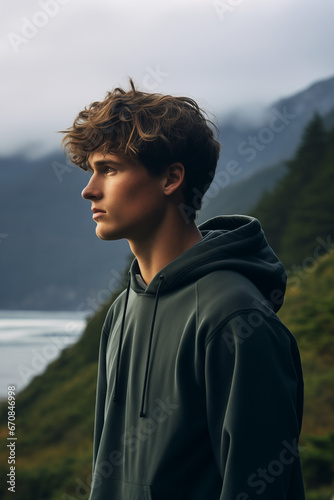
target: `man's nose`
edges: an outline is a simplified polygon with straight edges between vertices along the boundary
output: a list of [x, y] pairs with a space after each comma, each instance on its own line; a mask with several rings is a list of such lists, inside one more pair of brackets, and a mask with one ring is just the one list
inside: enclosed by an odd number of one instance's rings
[[100, 199], [102, 196], [101, 190], [98, 185], [98, 183], [94, 179], [94, 175], [93, 175], [85, 188], [82, 190], [81, 195], [83, 198], [88, 200], [95, 199]]

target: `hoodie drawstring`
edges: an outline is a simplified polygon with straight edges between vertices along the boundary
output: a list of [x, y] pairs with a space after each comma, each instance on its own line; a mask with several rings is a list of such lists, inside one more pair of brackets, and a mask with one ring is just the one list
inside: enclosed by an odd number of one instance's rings
[[128, 301], [130, 289], [131, 279], [130, 272], [127, 287], [125, 303], [123, 313], [121, 328], [120, 336], [119, 340], [117, 358], [116, 371], [114, 392], [113, 401], [118, 401], [118, 387], [119, 371], [119, 367], [121, 354], [121, 350], [124, 330], [126, 312]]
[[144, 409], [146, 393], [147, 389], [148, 381], [148, 377], [150, 358], [154, 327], [157, 308], [159, 299], [159, 295], [160, 289], [164, 279], [163, 274], [159, 276], [160, 281], [157, 290], [155, 300], [154, 310], [152, 319], [150, 335], [147, 355], [146, 366], [144, 381], [142, 395], [140, 414], [140, 418], [145, 417]]
[[[140, 413], [140, 418], [145, 417], [144, 409], [148, 383], [148, 378], [151, 352], [153, 337], [155, 321], [157, 309], [159, 298], [160, 289], [162, 285], [164, 277], [161, 274], [159, 277], [160, 281], [156, 291], [154, 309], [152, 318], [150, 334], [148, 348], [147, 353], [145, 373], [142, 394]], [[127, 288], [124, 308], [123, 312], [121, 328], [118, 346], [116, 369], [115, 383], [113, 401], [118, 401], [119, 399], [118, 391], [119, 379], [119, 369], [120, 365], [121, 351], [123, 340], [126, 313], [129, 295], [130, 291], [131, 277], [129, 272], [129, 278]]]

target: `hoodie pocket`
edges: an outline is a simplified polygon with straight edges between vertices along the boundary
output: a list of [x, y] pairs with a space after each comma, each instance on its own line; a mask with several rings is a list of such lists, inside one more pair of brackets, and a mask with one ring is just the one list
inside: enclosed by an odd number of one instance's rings
[[149, 485], [136, 484], [118, 480], [108, 480], [104, 479], [99, 476], [98, 477], [94, 476], [92, 486], [90, 500], [153, 500], [151, 493], [151, 489]]

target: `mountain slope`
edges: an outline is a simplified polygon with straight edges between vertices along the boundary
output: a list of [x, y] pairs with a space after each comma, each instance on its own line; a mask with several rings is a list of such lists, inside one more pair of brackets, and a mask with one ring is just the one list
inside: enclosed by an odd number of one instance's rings
[[329, 500], [333, 498], [334, 490], [334, 346], [333, 338], [334, 328], [334, 253], [332, 249], [331, 252], [323, 255], [321, 260], [315, 262], [312, 268], [308, 268], [308, 273], [299, 282], [290, 280], [284, 305], [279, 315], [282, 320], [296, 336], [300, 350], [304, 376], [304, 414], [300, 450], [307, 495], [307, 500]]
[[88, 181], [88, 176], [82, 171], [74, 166], [70, 167], [65, 163], [63, 155], [59, 153], [34, 161], [28, 161], [21, 157], [1, 160], [0, 210], [2, 215], [0, 233], [8, 235], [0, 241], [2, 276], [0, 284], [0, 309], [7, 309], [92, 310], [98, 308], [91, 305], [96, 301], [100, 306], [117, 286], [117, 278], [125, 264], [128, 247], [124, 241], [114, 242], [103, 242], [95, 236], [95, 223], [91, 220], [90, 204], [80, 196], [81, 191]]
[[300, 140], [304, 129], [316, 112], [323, 117], [334, 109], [334, 77], [325, 80], [317, 82], [298, 93], [281, 99], [273, 103], [263, 111], [262, 117], [253, 122], [250, 116], [247, 123], [243, 117], [232, 115], [219, 120], [220, 140], [222, 144], [222, 150], [219, 168], [226, 170], [226, 166], [229, 161], [237, 161], [240, 167], [240, 174], [231, 177], [231, 183], [237, 182], [242, 178], [246, 178], [268, 166], [276, 164], [288, 159], [293, 155]]
[[259, 218], [264, 229], [268, 240], [271, 245], [278, 254], [287, 268], [295, 269], [297, 264], [302, 264], [307, 268], [317, 256], [318, 253], [325, 253], [331, 249], [334, 227], [334, 129], [328, 132], [324, 128], [322, 120], [317, 114], [306, 128], [301, 144], [292, 160], [287, 163], [288, 171], [287, 175], [280, 180], [273, 191], [265, 195], [256, 207], [250, 213]]
[[237, 183], [233, 183], [229, 185], [224, 189], [218, 192], [209, 188], [209, 192], [203, 202], [203, 207], [198, 215], [197, 222], [200, 223], [214, 216], [224, 214], [247, 214], [255, 205], [260, 199], [264, 192], [273, 190], [277, 182], [285, 175], [287, 170], [284, 163], [280, 163], [262, 170], [247, 178]]
[[[88, 498], [88, 495], [78, 494], [78, 488], [85, 484], [87, 489], [88, 478], [91, 470], [93, 427], [99, 336], [108, 306], [105, 306], [89, 320], [86, 329], [78, 343], [64, 350], [59, 358], [48, 366], [44, 374], [35, 377], [29, 386], [18, 395], [16, 403], [16, 413], [17, 459], [15, 464], [17, 472], [17, 487], [16, 496], [18, 500], [36, 500], [80, 498]], [[0, 456], [0, 468], [2, 477], [6, 477], [7, 469], [7, 452], [6, 447], [8, 432], [7, 425], [0, 428], [1, 449]], [[0, 497], [4, 499], [11, 498], [12, 493], [6, 491], [6, 486], [3, 482], [0, 487]], [[6, 422], [7, 407], [2, 407], [1, 422]]]

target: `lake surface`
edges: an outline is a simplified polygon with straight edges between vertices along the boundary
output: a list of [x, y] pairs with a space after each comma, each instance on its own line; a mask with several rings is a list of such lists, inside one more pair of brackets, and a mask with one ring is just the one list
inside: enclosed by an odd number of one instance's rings
[[50, 312], [30, 311], [0, 311], [0, 399], [6, 398], [8, 385], [16, 385], [16, 392], [20, 391], [31, 381], [33, 377], [43, 372], [49, 363], [58, 357], [64, 348], [76, 342], [85, 328], [87, 312], [62, 312], [54, 311]]

